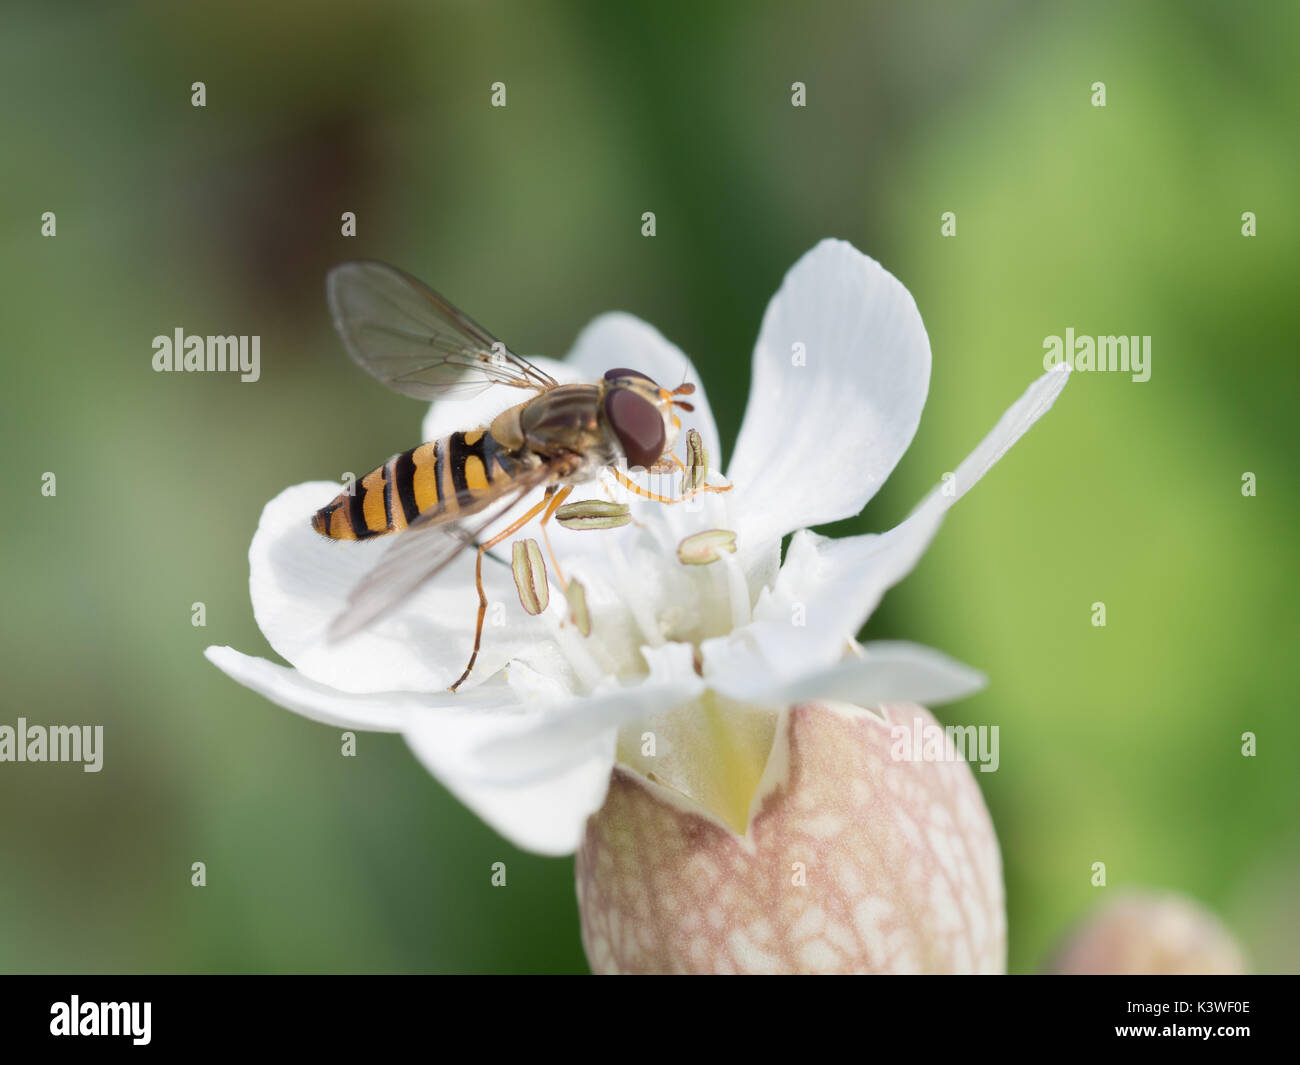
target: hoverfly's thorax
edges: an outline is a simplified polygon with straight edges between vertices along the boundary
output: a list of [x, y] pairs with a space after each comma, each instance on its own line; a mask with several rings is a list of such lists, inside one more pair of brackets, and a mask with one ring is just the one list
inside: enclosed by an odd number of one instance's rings
[[601, 389], [597, 384], [562, 384], [520, 407], [519, 424], [524, 443], [528, 448], [545, 455], [564, 453], [582, 454], [597, 453], [602, 458], [611, 450], [612, 443], [600, 417]]
[[525, 440], [521, 424], [521, 414], [531, 401], [526, 401], [507, 409], [493, 419], [489, 426], [489, 432], [506, 450], [517, 451], [524, 445]]

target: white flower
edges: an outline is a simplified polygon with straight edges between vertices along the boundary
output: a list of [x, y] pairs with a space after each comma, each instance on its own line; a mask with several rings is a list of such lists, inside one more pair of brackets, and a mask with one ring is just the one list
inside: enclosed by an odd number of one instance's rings
[[[382, 542], [338, 544], [313, 532], [309, 517], [339, 490], [331, 481], [288, 488], [266, 506], [250, 549], [250, 592], [258, 625], [291, 669], [223, 647], [209, 647], [207, 657], [230, 676], [288, 709], [337, 727], [401, 732], [426, 767], [489, 824], [522, 848], [556, 856], [578, 848], [588, 817], [602, 807], [615, 766], [667, 789], [740, 837], [765, 793], [781, 781], [768, 762], [783, 714], [795, 703], [932, 704], [969, 694], [983, 684], [980, 675], [930, 649], [906, 643], [854, 644], [853, 639], [886, 590], [913, 569], [946, 512], [1052, 404], [1068, 377], [1051, 371], [1032, 384], [969, 457], [898, 526], [884, 534], [829, 539], [800, 529], [856, 515], [889, 475], [916, 432], [928, 388], [931, 351], [914, 301], [895, 277], [844, 242], [822, 241], [793, 267], [766, 311], [754, 355], [750, 400], [727, 476], [734, 489], [675, 506], [640, 501], [631, 527], [594, 532], [553, 531], [555, 549], [566, 576], [582, 580], [593, 621], [588, 639], [567, 622], [564, 595], [553, 585], [549, 609], [536, 618], [523, 613], [508, 566], [483, 566], [491, 610], [478, 664], [459, 694], [446, 691], [469, 657], [476, 604], [472, 557], [462, 557], [390, 616], [342, 644], [329, 644], [324, 633], [354, 583], [382, 554]], [[536, 360], [560, 380], [597, 379], [611, 366], [633, 367], [667, 387], [698, 378], [687, 357], [652, 328], [627, 314], [608, 314], [589, 325], [565, 363]], [[474, 427], [518, 398], [493, 388], [472, 402], [437, 402], [425, 418], [423, 440]], [[685, 566], [676, 557], [682, 539], [705, 529], [733, 530], [739, 549], [708, 565]], [[698, 429], [714, 463], [721, 457], [716, 429], [702, 388], [684, 425]], [[794, 532], [782, 565], [780, 542]]]

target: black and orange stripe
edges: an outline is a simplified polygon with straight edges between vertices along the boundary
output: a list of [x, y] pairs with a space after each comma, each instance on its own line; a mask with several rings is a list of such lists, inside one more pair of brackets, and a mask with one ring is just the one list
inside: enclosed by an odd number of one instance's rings
[[395, 456], [357, 481], [351, 496], [345, 490], [312, 517], [312, 528], [331, 539], [360, 540], [404, 529], [419, 516], [435, 509], [449, 518], [475, 508], [475, 503], [496, 495], [519, 472], [524, 460], [518, 453], [507, 451], [486, 430], [473, 430], [425, 443]]

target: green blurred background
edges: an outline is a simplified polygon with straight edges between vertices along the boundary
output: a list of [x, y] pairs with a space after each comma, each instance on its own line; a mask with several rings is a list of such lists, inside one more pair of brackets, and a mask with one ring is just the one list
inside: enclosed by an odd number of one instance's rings
[[[1110, 886], [1167, 886], [1203, 900], [1228, 920], [1262, 970], [1300, 969], [1296, 645], [1296, 243], [1300, 228], [1300, 4], [1025, 4], [146, 4], [129, 6], [9, 4], [0, 20], [0, 283], [3, 287], [3, 445], [11, 502], [3, 556], [3, 722], [103, 723], [106, 768], [0, 763], [0, 971], [583, 971], [570, 862], [519, 854], [450, 798], [393, 736], [361, 735], [357, 759], [340, 758], [338, 732], [282, 712], [220, 675], [200, 654], [210, 642], [270, 655], [248, 605], [246, 550], [263, 503], [288, 484], [357, 470], [416, 441], [422, 409], [367, 382], [332, 337], [322, 295], [323, 271], [343, 258], [381, 257], [428, 279], [522, 352], [561, 355], [595, 313], [624, 308], [652, 322], [697, 360], [727, 444], [738, 431], [759, 317], [786, 269], [822, 236], [842, 236], [883, 262], [916, 296], [935, 352], [930, 400], [916, 442], [883, 492], [846, 531], [886, 529], [969, 450], [1040, 369], [1046, 334], [1151, 334], [1152, 380], [1078, 374], [1055, 409], [951, 515], [917, 572], [887, 598], [867, 634], [928, 642], [988, 672], [991, 688], [940, 713], [944, 721], [1000, 724], [1001, 769], [979, 777], [1000, 834], [1006, 869], [1012, 971], [1035, 970], [1067, 925], [1106, 896], [1090, 885], [1091, 863], [1106, 861]], [[262, 335], [262, 381], [151, 372], [151, 337], [173, 330]], [[489, 107], [492, 82], [507, 83], [508, 108]], [[790, 107], [791, 82], [807, 83], [808, 107]], [[509, 888], [488, 883], [496, 860], [508, 862]], [[41, 212], [57, 212], [57, 238], [41, 238]], [[358, 213], [358, 236], [339, 235], [342, 211]], [[940, 237], [941, 212], [957, 212], [957, 237]], [[208, 887], [189, 886], [194, 860], [207, 862]], [[40, 496], [42, 472], [58, 473], [57, 497]], [[1242, 732], [1258, 734], [1258, 757], [1241, 757]], [[1241, 212], [1257, 213], [1258, 237], [1241, 236]], [[639, 235], [644, 210], [657, 212], [658, 236]], [[207, 628], [191, 626], [191, 602], [207, 603]], [[193, 81], [207, 83], [207, 108], [190, 106]], [[1092, 82], [1107, 83], [1107, 107], [1090, 106]], [[1242, 472], [1257, 474], [1258, 496], [1242, 498]], [[1107, 603], [1107, 628], [1089, 623], [1096, 600]]]

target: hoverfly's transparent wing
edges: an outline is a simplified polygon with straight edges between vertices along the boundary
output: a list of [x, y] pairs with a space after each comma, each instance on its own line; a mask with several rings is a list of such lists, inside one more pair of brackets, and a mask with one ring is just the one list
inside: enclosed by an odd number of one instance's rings
[[327, 276], [326, 289], [333, 322], [350, 356], [367, 372], [395, 391], [426, 401], [444, 397], [469, 398], [495, 383], [541, 392], [555, 387], [556, 381], [528, 361], [512, 353], [493, 336], [421, 282], [394, 267], [374, 261], [353, 261], [336, 266]]
[[[463, 508], [449, 515], [427, 511], [398, 532], [376, 566], [357, 582], [349, 594], [345, 607], [331, 622], [328, 632], [329, 642], [337, 642], [366, 628], [399, 605], [453, 561], [462, 550], [475, 545], [487, 527], [504, 515], [531, 491], [544, 484], [555, 475], [543, 465], [503, 484], [499, 491], [465, 497]], [[493, 512], [485, 520], [481, 515], [490, 508]]]

